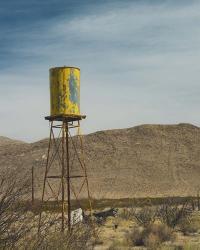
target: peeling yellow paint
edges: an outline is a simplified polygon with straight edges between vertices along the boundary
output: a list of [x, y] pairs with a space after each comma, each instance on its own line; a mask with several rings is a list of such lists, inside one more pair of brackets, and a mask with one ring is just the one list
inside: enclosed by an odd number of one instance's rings
[[80, 115], [80, 69], [72, 67], [58, 67], [54, 68], [50, 68], [50, 98], [51, 114], [52, 116], [59, 115]]

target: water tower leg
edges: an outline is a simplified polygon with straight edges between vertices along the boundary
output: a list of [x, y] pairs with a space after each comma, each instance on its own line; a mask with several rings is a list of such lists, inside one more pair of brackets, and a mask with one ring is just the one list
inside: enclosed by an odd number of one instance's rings
[[64, 222], [65, 221], [64, 214], [65, 210], [64, 212], [65, 203], [64, 205], [65, 199], [65, 194], [64, 196], [65, 190], [64, 184], [65, 174], [65, 152], [64, 148], [65, 140], [65, 124], [63, 121], [62, 126], [62, 174], [61, 179], [62, 195], [62, 220], [61, 231], [63, 232], [65, 227]]
[[68, 134], [69, 130], [69, 126], [67, 121], [65, 124], [66, 141], [66, 156], [67, 164], [66, 162], [67, 170], [67, 193], [68, 213], [68, 229], [70, 232], [71, 228], [71, 201], [70, 184], [70, 174], [69, 157], [69, 132]]
[[[44, 198], [45, 190], [47, 177], [48, 171], [49, 162], [50, 154], [51, 145], [52, 141], [53, 129], [53, 121], [51, 121], [50, 126], [50, 132], [49, 141], [48, 148], [47, 157], [45, 169], [44, 181], [43, 182], [42, 197], [41, 203], [43, 206]], [[42, 205], [40, 209], [39, 219], [38, 230], [38, 234], [40, 234], [41, 221], [42, 211]]]
[[78, 121], [78, 136], [80, 140], [81, 151], [83, 164], [85, 177], [87, 190], [88, 200], [89, 202], [90, 216], [92, 216], [92, 209], [91, 198], [89, 188], [89, 184], [88, 180], [87, 171], [85, 163], [85, 159], [83, 143], [81, 131], [80, 126], [80, 121]]

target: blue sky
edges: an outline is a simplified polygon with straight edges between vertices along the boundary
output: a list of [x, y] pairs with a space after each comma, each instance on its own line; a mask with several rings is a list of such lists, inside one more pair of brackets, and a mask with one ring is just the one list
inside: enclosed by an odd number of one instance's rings
[[200, 13], [200, 1], [168, 0], [112, 0], [108, 1], [100, 0], [50, 0], [46, 1], [30, 0], [0, 1], [0, 9], [0, 114], [1, 120], [0, 135], [28, 141], [34, 141], [48, 136], [48, 124], [43, 117], [49, 114], [49, 92], [48, 71], [50, 67], [68, 65], [76, 66], [81, 68], [81, 112], [87, 115], [87, 120], [82, 122], [84, 132], [89, 133], [97, 130], [129, 127], [145, 123], [152, 124], [156, 123], [167, 124], [185, 122], [200, 125], [199, 109], [200, 105]]

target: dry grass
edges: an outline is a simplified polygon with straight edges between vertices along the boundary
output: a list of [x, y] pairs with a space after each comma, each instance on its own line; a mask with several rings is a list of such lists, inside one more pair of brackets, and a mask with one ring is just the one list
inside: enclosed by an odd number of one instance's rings
[[175, 228], [181, 221], [189, 216], [191, 212], [190, 201], [191, 200], [185, 200], [182, 204], [178, 204], [174, 199], [167, 199], [169, 200], [165, 200], [164, 204], [160, 206], [158, 213], [158, 216], [161, 221], [165, 224], [172, 228]]
[[172, 240], [173, 238], [173, 234], [172, 229], [171, 229], [166, 225], [162, 224], [158, 224], [152, 223], [154, 224], [151, 224], [145, 228], [135, 227], [131, 232], [127, 234], [127, 239], [132, 246], [145, 246], [150, 249], [154, 249], [161, 245], [161, 243]]
[[70, 234], [67, 230], [65, 233], [55, 232], [51, 233], [41, 241], [38, 241], [34, 242], [33, 240], [32, 248], [30, 248], [30, 244], [28, 249], [51, 249], [49, 250], [60, 249], [79, 250], [88, 250], [93, 249], [93, 244], [95, 236], [91, 227], [87, 227], [83, 225], [77, 225], [72, 231]]
[[144, 229], [139, 227], [134, 227], [128, 234], [127, 232], [126, 238], [130, 245], [135, 246], [140, 246], [144, 245]]
[[154, 223], [158, 215], [158, 211], [155, 207], [151, 206], [146, 206], [140, 209], [132, 209], [132, 215], [133, 217], [140, 226], [148, 227], [149, 225]]
[[181, 250], [200, 250], [200, 245], [196, 243], [189, 243], [185, 244]]
[[31, 212], [29, 207], [27, 208], [24, 203], [19, 203], [19, 200], [22, 200], [29, 195], [30, 180], [24, 176], [21, 181], [17, 181], [17, 173], [15, 174], [15, 178], [13, 178], [13, 173], [9, 176], [7, 172], [6, 176], [1, 175], [0, 178], [0, 249], [28, 249], [32, 250], [39, 249], [68, 249], [72, 250], [85, 249], [93, 249], [93, 244], [95, 241], [98, 234], [97, 229], [93, 222], [83, 223], [74, 226], [72, 232], [60, 233], [61, 223], [60, 217], [58, 213], [43, 213], [41, 224], [40, 236], [38, 238], [38, 223], [39, 219], [38, 216]]
[[27, 222], [30, 218], [27, 214], [28, 207], [19, 205], [18, 200], [26, 198], [29, 192], [29, 179], [24, 174], [23, 181], [18, 181], [19, 176], [19, 172], [9, 172], [1, 173], [0, 178], [0, 248], [10, 248], [14, 247], [17, 242], [26, 234], [31, 231], [31, 226], [29, 227], [27, 226]]
[[157, 250], [183, 250], [183, 247], [181, 246], [165, 245], [160, 246]]
[[[39, 249], [50, 249], [88, 250], [92, 249], [96, 246], [100, 248], [107, 244], [110, 250], [129, 249], [135, 246], [141, 246], [150, 249], [162, 249], [164, 242], [168, 242], [173, 240], [173, 229], [169, 227], [170, 224], [173, 228], [178, 222], [183, 233], [193, 233], [198, 231], [200, 227], [200, 216], [188, 216], [187, 206], [178, 204], [165, 204], [162, 206], [155, 206], [145, 205], [139, 208], [127, 208], [122, 210], [118, 217], [107, 219], [105, 225], [97, 227], [90, 223], [86, 224], [82, 223], [76, 226], [71, 233], [66, 232], [62, 234], [60, 232], [60, 223], [59, 214], [55, 212], [43, 212], [46, 216], [42, 222], [42, 232], [39, 238], [37, 237], [38, 213], [42, 209], [37, 202], [31, 212], [23, 203], [19, 206], [19, 198], [22, 198], [28, 192], [27, 183], [18, 185], [12, 178], [6, 181], [4, 180], [0, 181], [0, 225], [6, 217], [6, 224], [4, 223], [4, 227], [0, 226], [0, 247], [7, 249], [28, 249], [32, 250]], [[188, 250], [192, 249], [197, 250], [197, 245], [193, 245], [193, 249], [189, 244], [182, 248], [164, 248], [172, 250]], [[99, 235], [99, 228], [104, 229], [101, 235], [105, 238], [96, 237]], [[158, 223], [159, 216], [161, 221], [167, 223]]]
[[123, 241], [115, 240], [108, 249], [109, 250], [122, 250], [126, 249], [127, 250], [131, 249], [131, 245], [130, 247], [126, 241]]
[[185, 218], [181, 221], [179, 225], [181, 230], [185, 235], [195, 233], [199, 231], [200, 231], [200, 213], [198, 212], [199, 213], [194, 213], [190, 215], [191, 216]]

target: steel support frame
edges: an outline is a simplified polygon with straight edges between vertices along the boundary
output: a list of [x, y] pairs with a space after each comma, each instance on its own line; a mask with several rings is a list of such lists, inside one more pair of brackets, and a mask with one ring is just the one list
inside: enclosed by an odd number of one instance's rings
[[[88, 179], [87, 175], [87, 171], [84, 159], [83, 144], [82, 137], [80, 133], [80, 120], [75, 121], [71, 121], [64, 119], [62, 121], [54, 120], [49, 120], [50, 124], [50, 132], [46, 163], [45, 166], [45, 171], [43, 183], [42, 193], [42, 197], [41, 201], [43, 206], [45, 199], [45, 191], [47, 191], [47, 183], [55, 199], [59, 202], [59, 198], [61, 195], [61, 231], [64, 232], [66, 227], [65, 216], [65, 203], [67, 203], [67, 225], [68, 231], [71, 231], [72, 226], [71, 219], [71, 194], [72, 192], [77, 202], [80, 204], [79, 196], [85, 184], [86, 184], [86, 187], [89, 205], [90, 211], [90, 215], [92, 212], [91, 199], [90, 195]], [[71, 175], [70, 167], [69, 143], [73, 149], [74, 154], [77, 158], [79, 163], [82, 170], [82, 175]], [[69, 129], [73, 129], [76, 128], [78, 132], [77, 135], [80, 141], [80, 145], [82, 158], [79, 156], [76, 145], [74, 142]], [[52, 164], [57, 156], [59, 160], [60, 170], [60, 175], [51, 175], [49, 174]], [[61, 181], [61, 190], [59, 190], [57, 195], [53, 188], [50, 184], [49, 179], [56, 179]], [[79, 178], [82, 182], [80, 180], [80, 188], [77, 194], [72, 184], [71, 179], [75, 178]], [[40, 233], [42, 209], [39, 216], [39, 221], [38, 232]], [[58, 138], [55, 137], [54, 130], [60, 130]], [[54, 124], [59, 122], [61, 124]], [[73, 165], [72, 161], [71, 165]]]

